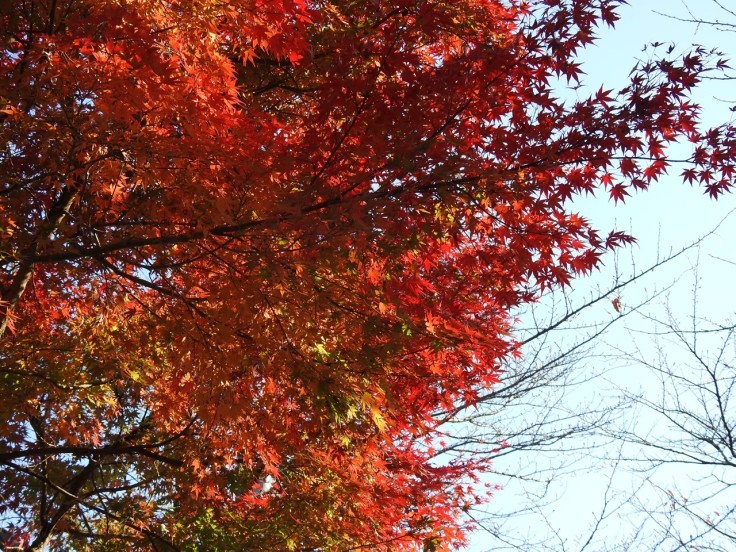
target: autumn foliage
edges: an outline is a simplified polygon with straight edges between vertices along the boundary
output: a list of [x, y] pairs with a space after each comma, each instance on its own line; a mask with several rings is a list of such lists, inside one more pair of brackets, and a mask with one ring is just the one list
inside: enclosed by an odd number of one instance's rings
[[676, 141], [692, 143], [692, 155], [677, 171], [715, 196], [729, 189], [736, 156], [735, 128], [701, 129], [689, 92], [703, 73], [724, 66], [717, 53], [697, 49], [675, 58], [655, 48], [650, 62], [636, 67], [626, 88], [575, 101], [559, 99], [555, 83], [583, 78], [576, 55], [593, 40], [596, 28], [616, 22], [615, 0], [227, 0], [36, 0], [5, 0], [0, 5], [3, 44], [0, 51], [0, 281], [2, 285], [0, 365], [0, 511], [15, 540], [30, 549], [163, 550], [444, 550], [462, 542], [467, 529], [462, 512], [477, 501], [472, 481], [484, 460], [435, 457], [438, 415], [497, 382], [499, 361], [514, 351], [509, 310], [594, 268], [605, 250], [630, 239], [621, 233], [601, 237], [568, 203], [575, 194], [600, 193], [618, 201], [655, 181], [670, 168], [666, 147]]

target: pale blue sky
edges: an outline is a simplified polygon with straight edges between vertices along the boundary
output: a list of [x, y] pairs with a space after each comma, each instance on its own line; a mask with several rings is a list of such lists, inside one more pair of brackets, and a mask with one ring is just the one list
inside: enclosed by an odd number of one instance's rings
[[[710, 230], [736, 207], [736, 195], [728, 194], [715, 201], [704, 195], [702, 190], [682, 184], [675, 167], [670, 175], [644, 192], [629, 198], [624, 205], [616, 205], [603, 196], [575, 200], [574, 207], [604, 232], [616, 227], [628, 231], [638, 239], [637, 244], [605, 260], [606, 267], [599, 273], [573, 284], [573, 297], [585, 297], [595, 292], [596, 286], [606, 286], [614, 279], [617, 266], [623, 272], [631, 271], [632, 262], [640, 269], [693, 241]], [[694, 43], [719, 48], [731, 56], [736, 67], [736, 34], [720, 32], [711, 27], [679, 22], [656, 12], [688, 18], [686, 6], [679, 0], [630, 0], [631, 4], [620, 9], [621, 20], [613, 31], [603, 30], [599, 42], [583, 55], [586, 85], [575, 92], [583, 98], [600, 87], [617, 89], [625, 85], [627, 75], [637, 60], [645, 58], [644, 45], [653, 42], [675, 42], [679, 51]], [[661, 317], [667, 302], [675, 317], [691, 314], [693, 281], [691, 270], [695, 263], [700, 262], [699, 304], [701, 312], [717, 319], [732, 317], [736, 311], [736, 293], [731, 291], [731, 282], [736, 281], [736, 266], [722, 260], [736, 261], [736, 218], [735, 214], [701, 247], [699, 256], [693, 253], [659, 271], [636, 287], [624, 291], [621, 298], [626, 309], [672, 285], [670, 290], [652, 302], [647, 312]], [[585, 472], [583, 462], [580, 473], [568, 474], [551, 492], [561, 500], [544, 512], [546, 523], [538, 514], [511, 519], [503, 531], [551, 536], [552, 550], [580, 550], [581, 535], [585, 535], [602, 505], [608, 471]], [[736, 82], [712, 81], [702, 85], [693, 98], [703, 106], [703, 120], [712, 125], [731, 119], [730, 107], [736, 103]], [[611, 350], [639, 346], [647, 356], [646, 319], [640, 317], [625, 321], [607, 333], [600, 347], [601, 355], [610, 354]], [[636, 367], [620, 362], [605, 367], [593, 358], [586, 368], [598, 373], [611, 369], [614, 378], [625, 379], [629, 389], [647, 388], [649, 379]], [[600, 541], [591, 545], [591, 550], [604, 550], [631, 529], [631, 520], [622, 512], [608, 519]], [[497, 492], [489, 509], [498, 512], [510, 511], [523, 506], [520, 486]], [[703, 19], [725, 18], [713, 0], [688, 0], [689, 5]], [[582, 391], [590, 396], [601, 395], [601, 401], [613, 401], [611, 387], [605, 378]], [[499, 542], [479, 532], [468, 549], [473, 552], [499, 549]], [[617, 316], [608, 300], [587, 314], [593, 322], [610, 320]], [[636, 477], [628, 477], [622, 468], [615, 490], [622, 496], [637, 486]], [[736, 0], [720, 0], [723, 5], [736, 10]], [[676, 473], [662, 473], [665, 478], [683, 479]], [[498, 469], [515, 469], [499, 461]], [[573, 405], [578, 398], [573, 396], [565, 398]], [[520, 462], [535, 462], [537, 458], [525, 458]], [[486, 481], [500, 483], [491, 474]]]

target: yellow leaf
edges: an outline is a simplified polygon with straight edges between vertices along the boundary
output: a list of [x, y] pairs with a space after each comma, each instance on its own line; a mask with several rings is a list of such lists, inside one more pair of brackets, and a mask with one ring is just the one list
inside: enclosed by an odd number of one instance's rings
[[374, 397], [370, 393], [366, 392], [361, 396], [361, 404], [370, 410], [371, 417], [374, 423], [380, 432], [384, 432], [386, 430], [387, 424], [385, 419], [382, 414]]
[[377, 428], [381, 433], [385, 432], [387, 425], [385, 420], [380, 411], [376, 408], [371, 408], [371, 414], [373, 421]]

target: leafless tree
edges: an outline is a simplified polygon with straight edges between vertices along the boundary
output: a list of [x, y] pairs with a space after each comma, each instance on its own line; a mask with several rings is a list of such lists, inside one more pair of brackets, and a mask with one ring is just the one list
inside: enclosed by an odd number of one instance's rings
[[[624, 422], [634, 403], [633, 397], [619, 393], [602, 395], [608, 383], [609, 360], [599, 352], [599, 344], [609, 330], [625, 321], [662, 296], [669, 286], [650, 289], [633, 305], [622, 306], [621, 297], [631, 288], [657, 275], [659, 270], [694, 251], [699, 242], [656, 261], [643, 270], [633, 266], [627, 277], [616, 266], [611, 280], [582, 297], [563, 291], [551, 292], [536, 305], [519, 315], [518, 339], [521, 343], [521, 356], [509, 359], [503, 366], [500, 383], [479, 396], [475, 403], [460, 405], [452, 411], [439, 414], [445, 421], [445, 442], [440, 454], [487, 456], [493, 458], [493, 471], [488, 480], [499, 487], [496, 497], [485, 507], [467, 512], [486, 535], [492, 550], [587, 550], [596, 543], [595, 537], [605, 522], [633, 500], [632, 496], [614, 496], [613, 480], [623, 467], [598, 451], [622, 448], [612, 429]], [[586, 473], [605, 474], [608, 479], [601, 490], [602, 500], [574, 543], [562, 536], [551, 518], [559, 495], [566, 482], [573, 481]], [[518, 530], [528, 518], [527, 531]]]
[[[640, 302], [615, 308], [613, 300], [629, 294], [648, 274], [639, 273], [606, 289], [574, 308], [568, 300], [554, 301], [546, 319], [532, 313], [537, 330], [529, 328], [524, 357], [508, 364], [501, 383], [476, 404], [456, 413], [448, 429], [447, 451], [492, 455], [496, 469], [489, 478], [505, 487], [486, 507], [469, 512], [484, 533], [488, 550], [606, 551], [647, 550], [657, 551], [732, 550], [736, 547], [736, 415], [736, 318], [717, 323], [699, 314], [699, 290], [704, 286], [695, 268], [691, 311], [685, 318], [667, 305], [681, 298], [686, 278], [680, 277], [677, 285], [650, 290]], [[558, 501], [566, 486], [574, 487], [586, 509], [581, 515], [569, 511], [570, 496]], [[605, 334], [618, 324], [615, 340], [607, 342]], [[607, 316], [595, 308], [604, 305], [610, 311]], [[580, 480], [591, 480], [591, 487], [580, 486]]]
[[[643, 337], [651, 343], [647, 351], [637, 346], [631, 351], [620, 350], [621, 358], [640, 368], [651, 378], [653, 391], [636, 395], [627, 392], [627, 398], [637, 405], [639, 423], [622, 426], [609, 435], [625, 444], [624, 459], [640, 473], [651, 492], [636, 500], [636, 510], [647, 527], [648, 542], [654, 550], [730, 550], [736, 549], [736, 311], [721, 321], [701, 312], [700, 293], [702, 285], [697, 266], [693, 273], [692, 311], [684, 321], [667, 308], [663, 318], [648, 317], [650, 330]], [[724, 263], [736, 266], [731, 260], [719, 259]]]
[[711, 8], [715, 6], [714, 15], [710, 16], [703, 16], [702, 2], [692, 3], [683, 2], [682, 5], [686, 15], [678, 15], [675, 13], [660, 13], [665, 17], [696, 25], [698, 27], [705, 27], [715, 29], [721, 32], [736, 32], [736, 8], [733, 7], [733, 2], [722, 0], [710, 0]]

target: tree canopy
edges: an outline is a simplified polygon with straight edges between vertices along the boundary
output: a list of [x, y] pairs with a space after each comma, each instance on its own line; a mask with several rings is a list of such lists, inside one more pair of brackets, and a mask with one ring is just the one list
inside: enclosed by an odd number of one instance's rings
[[439, 461], [433, 449], [440, 412], [474, 401], [498, 380], [500, 362], [516, 353], [510, 310], [595, 268], [605, 250], [632, 240], [622, 232], [601, 236], [568, 202], [576, 193], [607, 193], [615, 202], [659, 179], [673, 163], [666, 148], [677, 141], [693, 144], [690, 158], [676, 160], [685, 180], [716, 196], [730, 189], [736, 155], [734, 126], [703, 129], [688, 94], [703, 74], [726, 67], [718, 52], [695, 49], [677, 58], [663, 49], [633, 69], [628, 86], [571, 102], [556, 95], [557, 82], [583, 79], [576, 55], [593, 41], [597, 27], [616, 23], [616, 0], [370, 0], [252, 0], [165, 2], [150, 0], [11, 0], [0, 3], [4, 45], [0, 51], [0, 281], [2, 292], [0, 339], [0, 514], [13, 523], [12, 538], [32, 551], [51, 545], [64, 549], [343, 550], [444, 550], [460, 544], [467, 529], [462, 512], [479, 500], [472, 478], [486, 461], [473, 458]]

